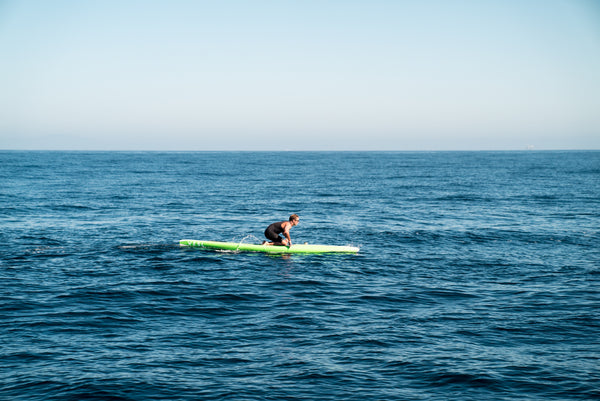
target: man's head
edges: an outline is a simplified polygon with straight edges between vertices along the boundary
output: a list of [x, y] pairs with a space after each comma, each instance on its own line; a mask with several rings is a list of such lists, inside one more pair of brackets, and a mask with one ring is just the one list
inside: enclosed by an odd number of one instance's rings
[[294, 226], [298, 224], [299, 220], [299, 216], [296, 214], [292, 214], [289, 218], [290, 224], [291, 222]]

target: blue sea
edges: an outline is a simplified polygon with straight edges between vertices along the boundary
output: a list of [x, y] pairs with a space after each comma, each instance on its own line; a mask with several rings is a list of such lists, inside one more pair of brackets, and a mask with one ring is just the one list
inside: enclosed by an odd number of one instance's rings
[[[587, 400], [600, 398], [600, 151], [448, 152], [81, 152], [1, 151], [0, 164], [0, 400]], [[180, 238], [262, 243], [264, 227], [293, 213], [300, 215], [300, 224], [290, 231], [295, 243], [360, 246], [358, 255], [273, 255], [211, 251], [178, 246]]]

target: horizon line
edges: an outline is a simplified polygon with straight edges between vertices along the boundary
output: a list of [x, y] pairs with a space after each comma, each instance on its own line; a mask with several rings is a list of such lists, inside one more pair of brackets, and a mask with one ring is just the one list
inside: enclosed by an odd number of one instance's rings
[[227, 150], [223, 149], [193, 149], [195, 150], [173, 149], [164, 150], [156, 149], [0, 149], [0, 152], [144, 152], [167, 153], [192, 153], [209, 152], [213, 153], [224, 152], [303, 152], [381, 152], [551, 152], [572, 151], [576, 152], [595, 151], [600, 151], [600, 148], [592, 148], [588, 149], [582, 148], [521, 148], [519, 149], [368, 149], [364, 150], [358, 149], [231, 149]]

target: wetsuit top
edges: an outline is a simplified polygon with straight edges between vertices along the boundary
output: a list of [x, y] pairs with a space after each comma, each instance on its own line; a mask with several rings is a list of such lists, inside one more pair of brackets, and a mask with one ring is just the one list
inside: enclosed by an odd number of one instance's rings
[[267, 227], [266, 231], [277, 235], [284, 232], [284, 230], [282, 227], [283, 223], [285, 223], [285, 221], [280, 221], [282, 222], [277, 222], [272, 224]]

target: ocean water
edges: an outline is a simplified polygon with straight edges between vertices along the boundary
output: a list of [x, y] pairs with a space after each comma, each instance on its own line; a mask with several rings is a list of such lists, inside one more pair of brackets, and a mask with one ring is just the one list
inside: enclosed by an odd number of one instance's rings
[[[0, 160], [0, 400], [579, 400], [600, 399], [600, 152], [166, 152], [37, 152], [3, 151]], [[290, 232], [295, 242], [361, 246], [358, 255], [307, 255], [275, 256], [180, 248], [179, 238], [259, 242], [268, 223], [287, 218], [292, 212], [301, 215], [300, 224]]]

